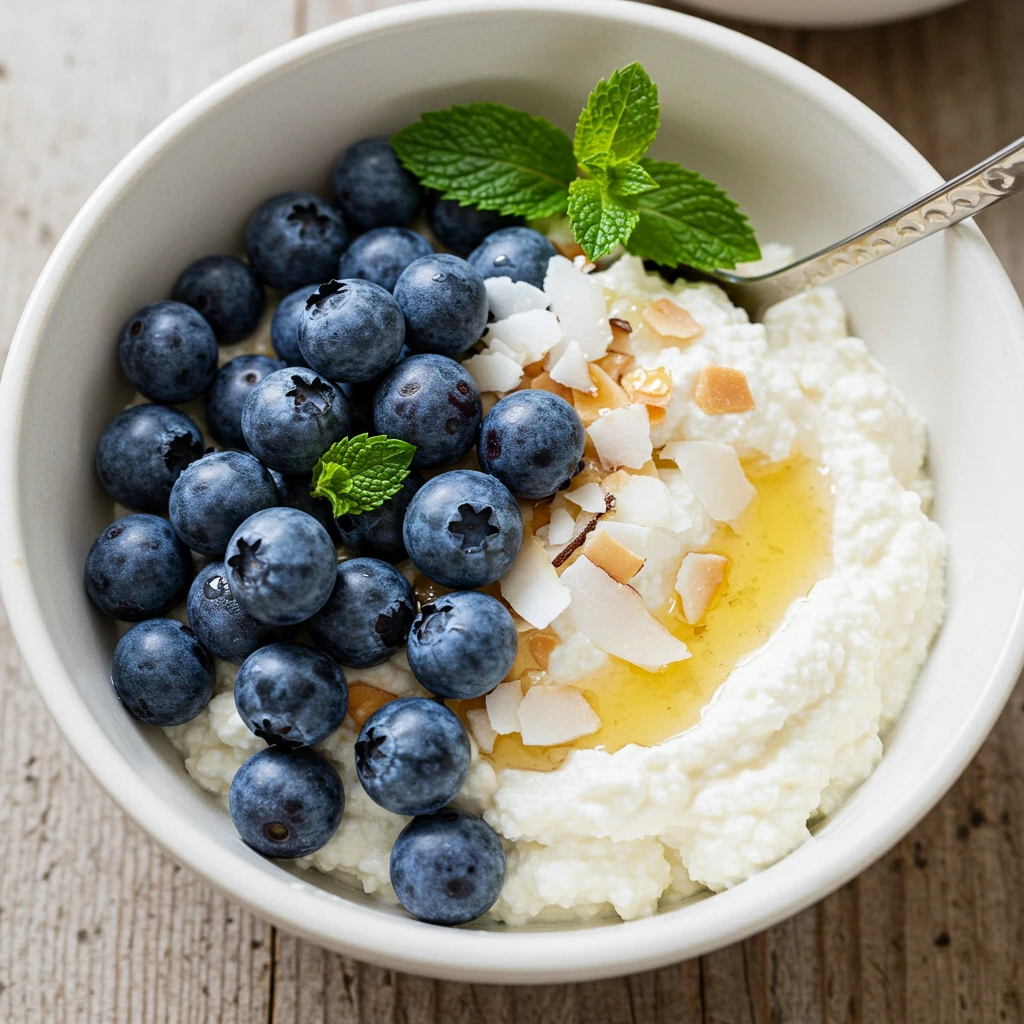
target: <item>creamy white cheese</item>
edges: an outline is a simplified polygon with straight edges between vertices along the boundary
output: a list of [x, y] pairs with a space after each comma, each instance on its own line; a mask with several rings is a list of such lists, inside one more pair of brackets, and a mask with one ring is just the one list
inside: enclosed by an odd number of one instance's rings
[[[827, 467], [834, 490], [832, 573], [791, 607], [783, 624], [762, 648], [736, 666], [692, 729], [656, 747], [627, 746], [617, 752], [575, 750], [557, 772], [497, 771], [477, 753], [458, 805], [481, 814], [506, 840], [509, 874], [492, 916], [507, 922], [642, 916], [704, 887], [721, 890], [772, 864], [808, 838], [807, 820], [832, 810], [872, 771], [882, 753], [881, 737], [900, 713], [943, 615], [945, 537], [925, 513], [931, 486], [922, 471], [927, 442], [923, 424], [860, 340], [847, 335], [845, 312], [832, 290], [821, 289], [772, 308], [763, 324], [753, 324], [712, 284], [666, 283], [629, 256], [592, 278], [604, 284], [609, 314], [634, 324], [631, 344], [639, 365], [669, 369], [675, 389], [664, 418], [650, 429], [654, 449], [680, 439], [729, 443], [742, 456], [760, 455], [778, 461], [800, 453]], [[337, 875], [394, 901], [387, 871], [391, 844], [407, 820], [381, 809], [363, 793], [354, 772], [352, 722], [348, 722], [320, 747], [342, 773], [347, 801], [343, 823], [330, 843], [300, 864]], [[651, 609], [669, 600], [682, 556], [707, 544], [715, 526], [677, 469], [660, 472], [669, 494], [672, 524], [613, 526], [629, 534], [647, 562], [632, 583]], [[264, 745], [239, 721], [229, 689], [233, 672], [223, 667], [217, 696], [195, 721], [167, 731], [192, 776], [203, 788], [226, 797], [232, 775], [247, 756]], [[699, 371], [711, 365], [742, 369], [756, 404], [750, 412], [714, 416], [704, 413], [691, 398]], [[608, 657], [571, 624], [571, 607], [551, 624], [561, 642], [549, 657], [548, 675], [567, 685], [600, 667]], [[675, 347], [642, 326], [642, 306], [665, 297], [686, 309], [704, 329], [700, 339]], [[350, 682], [363, 681], [401, 695], [422, 692], [401, 656], [376, 669], [347, 671]]]

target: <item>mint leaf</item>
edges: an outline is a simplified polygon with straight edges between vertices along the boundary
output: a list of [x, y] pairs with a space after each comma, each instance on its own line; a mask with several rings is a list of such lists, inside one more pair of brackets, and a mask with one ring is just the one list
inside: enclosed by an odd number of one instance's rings
[[626, 242], [638, 221], [637, 199], [612, 195], [606, 183], [596, 178], [579, 178], [570, 185], [568, 211], [575, 239], [584, 250], [589, 260], [593, 261], [609, 252], [621, 242]]
[[609, 189], [613, 195], [622, 196], [628, 196], [639, 195], [656, 189], [660, 186], [640, 164], [631, 162], [610, 166], [607, 171], [609, 182]]
[[703, 271], [734, 267], [738, 263], [760, 258], [760, 250], [748, 221], [725, 192], [696, 173], [670, 162], [642, 159], [639, 164], [658, 184], [658, 188], [637, 197], [639, 218], [626, 246], [631, 253], [670, 266], [684, 264]]
[[415, 446], [383, 435], [371, 437], [363, 434], [337, 442], [324, 454], [313, 469], [311, 495], [316, 497], [329, 499], [336, 517], [348, 514], [354, 515], [377, 508], [400, 490], [416, 450]]
[[532, 218], [552, 216], [565, 212], [569, 184], [576, 177], [577, 167], [569, 137], [549, 121], [494, 103], [476, 103], [423, 114], [421, 120], [399, 131], [391, 140], [400, 161], [426, 186], [440, 191], [444, 198], [485, 209]]
[[577, 122], [574, 140], [574, 152], [580, 164], [586, 164], [601, 154], [608, 153], [608, 163], [636, 162], [645, 153], [655, 138], [659, 125], [659, 109], [657, 88], [639, 63], [633, 63], [612, 73], [607, 81], [601, 80], [593, 90]]

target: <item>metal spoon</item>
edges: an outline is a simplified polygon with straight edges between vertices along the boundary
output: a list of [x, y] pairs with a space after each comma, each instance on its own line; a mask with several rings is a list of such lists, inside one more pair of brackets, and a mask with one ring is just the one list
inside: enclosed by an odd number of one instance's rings
[[993, 156], [888, 217], [814, 254], [767, 274], [747, 276], [723, 270], [697, 276], [719, 284], [735, 304], [745, 309], [753, 321], [760, 320], [769, 306], [883, 258], [945, 228], [949, 227], [1024, 189], [1024, 138], [1020, 138]]

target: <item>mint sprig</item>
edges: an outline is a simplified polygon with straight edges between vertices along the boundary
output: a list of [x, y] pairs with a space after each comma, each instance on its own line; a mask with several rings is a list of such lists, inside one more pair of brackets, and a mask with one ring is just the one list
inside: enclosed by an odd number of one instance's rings
[[364, 433], [337, 441], [320, 459], [313, 470], [311, 493], [313, 497], [329, 499], [335, 516], [360, 514], [377, 508], [400, 490], [409, 470], [416, 448], [407, 442], [382, 435], [371, 437]]
[[577, 121], [573, 140], [547, 120], [495, 103], [478, 103], [425, 113], [421, 120], [399, 131], [391, 140], [402, 163], [428, 187], [461, 204], [536, 219], [568, 213], [575, 239], [593, 261], [623, 243], [633, 254], [671, 266], [683, 264], [703, 270], [734, 267], [738, 263], [759, 258], [760, 252], [751, 225], [721, 188], [674, 163], [648, 159], [644, 155], [658, 132], [660, 113], [657, 89], [639, 62], [617, 70], [596, 85]]

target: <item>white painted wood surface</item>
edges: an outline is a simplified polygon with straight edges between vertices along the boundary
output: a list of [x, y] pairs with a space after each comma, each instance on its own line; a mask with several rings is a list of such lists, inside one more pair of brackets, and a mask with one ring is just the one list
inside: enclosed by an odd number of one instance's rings
[[[179, 869], [116, 810], [69, 751], [43, 710], [21, 665], [5, 622], [0, 618], [0, 1022], [15, 1024], [252, 1024], [381, 1024], [395, 1021], [590, 1024], [705, 1022], [709, 1024], [1014, 1022], [1024, 1020], [1024, 747], [1024, 692], [1019, 688], [991, 738], [954, 790], [910, 837], [854, 882], [813, 909], [755, 938], [699, 960], [626, 979], [584, 985], [520, 989], [438, 983], [366, 967], [278, 933]], [[107, 170], [153, 125], [196, 91], [244, 61], [301, 32], [389, 3], [376, 0], [0, 0], [0, 352], [5, 350], [32, 283], [61, 231]], [[961, 7], [904, 25], [836, 34], [747, 29], [833, 77], [878, 110], [947, 173], [962, 169], [1024, 131], [1024, 5], [1018, 0], [975, 0]], [[994, 210], [982, 223], [1020, 288], [1024, 285], [1024, 202]]]

